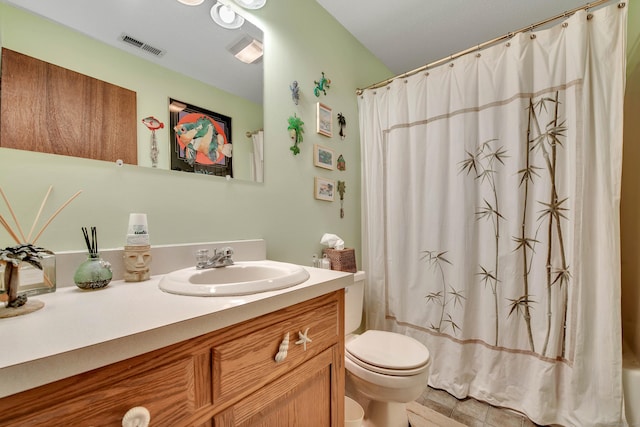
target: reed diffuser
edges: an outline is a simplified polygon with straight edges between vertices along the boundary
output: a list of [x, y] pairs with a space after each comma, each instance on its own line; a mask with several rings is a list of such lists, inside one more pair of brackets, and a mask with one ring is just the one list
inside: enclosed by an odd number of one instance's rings
[[88, 252], [88, 257], [77, 269], [74, 275], [74, 282], [79, 288], [89, 290], [105, 288], [110, 282], [112, 278], [111, 264], [101, 258], [98, 250], [97, 227], [91, 227], [91, 236], [86, 227], [81, 227], [84, 237]]

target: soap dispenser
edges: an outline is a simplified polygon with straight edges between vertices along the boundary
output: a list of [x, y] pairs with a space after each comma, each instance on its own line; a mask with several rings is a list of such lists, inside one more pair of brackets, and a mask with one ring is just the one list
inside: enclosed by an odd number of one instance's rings
[[321, 268], [324, 269], [331, 269], [331, 263], [327, 255], [328, 254], [324, 254], [322, 259], [321, 262]]

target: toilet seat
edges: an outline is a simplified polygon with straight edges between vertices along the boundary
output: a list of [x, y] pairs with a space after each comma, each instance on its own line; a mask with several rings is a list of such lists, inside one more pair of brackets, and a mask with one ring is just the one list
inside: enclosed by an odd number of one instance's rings
[[411, 376], [420, 374], [429, 368], [430, 357], [428, 349], [420, 342], [410, 337], [396, 333], [376, 330], [369, 330], [345, 343], [345, 354], [346, 358], [361, 367], [369, 371], [392, 376]]

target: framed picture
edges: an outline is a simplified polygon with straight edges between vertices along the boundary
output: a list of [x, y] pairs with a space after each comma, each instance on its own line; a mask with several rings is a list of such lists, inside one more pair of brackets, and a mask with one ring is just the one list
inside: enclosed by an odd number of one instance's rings
[[316, 144], [314, 146], [314, 164], [315, 166], [331, 170], [333, 170], [335, 163], [334, 154], [333, 150], [332, 150], [320, 145]]
[[170, 124], [170, 135], [171, 169], [180, 171], [219, 176], [228, 176], [233, 177], [232, 159], [231, 118], [227, 116], [169, 98]]
[[326, 105], [319, 102], [317, 104], [317, 133], [324, 135], [328, 137], [332, 137], [332, 109]]
[[315, 177], [314, 194], [316, 199], [327, 201], [334, 201], [335, 189], [335, 181], [319, 177]]

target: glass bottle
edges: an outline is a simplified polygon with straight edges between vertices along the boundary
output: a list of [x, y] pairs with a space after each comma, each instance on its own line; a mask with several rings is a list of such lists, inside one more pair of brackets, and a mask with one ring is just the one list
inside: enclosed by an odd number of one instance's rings
[[324, 254], [322, 259], [321, 262], [321, 268], [326, 269], [331, 269], [331, 264], [327, 254]]
[[82, 289], [98, 289], [106, 287], [110, 283], [112, 276], [111, 264], [100, 257], [99, 253], [89, 253], [87, 260], [80, 264], [74, 275], [74, 281], [77, 286]]

